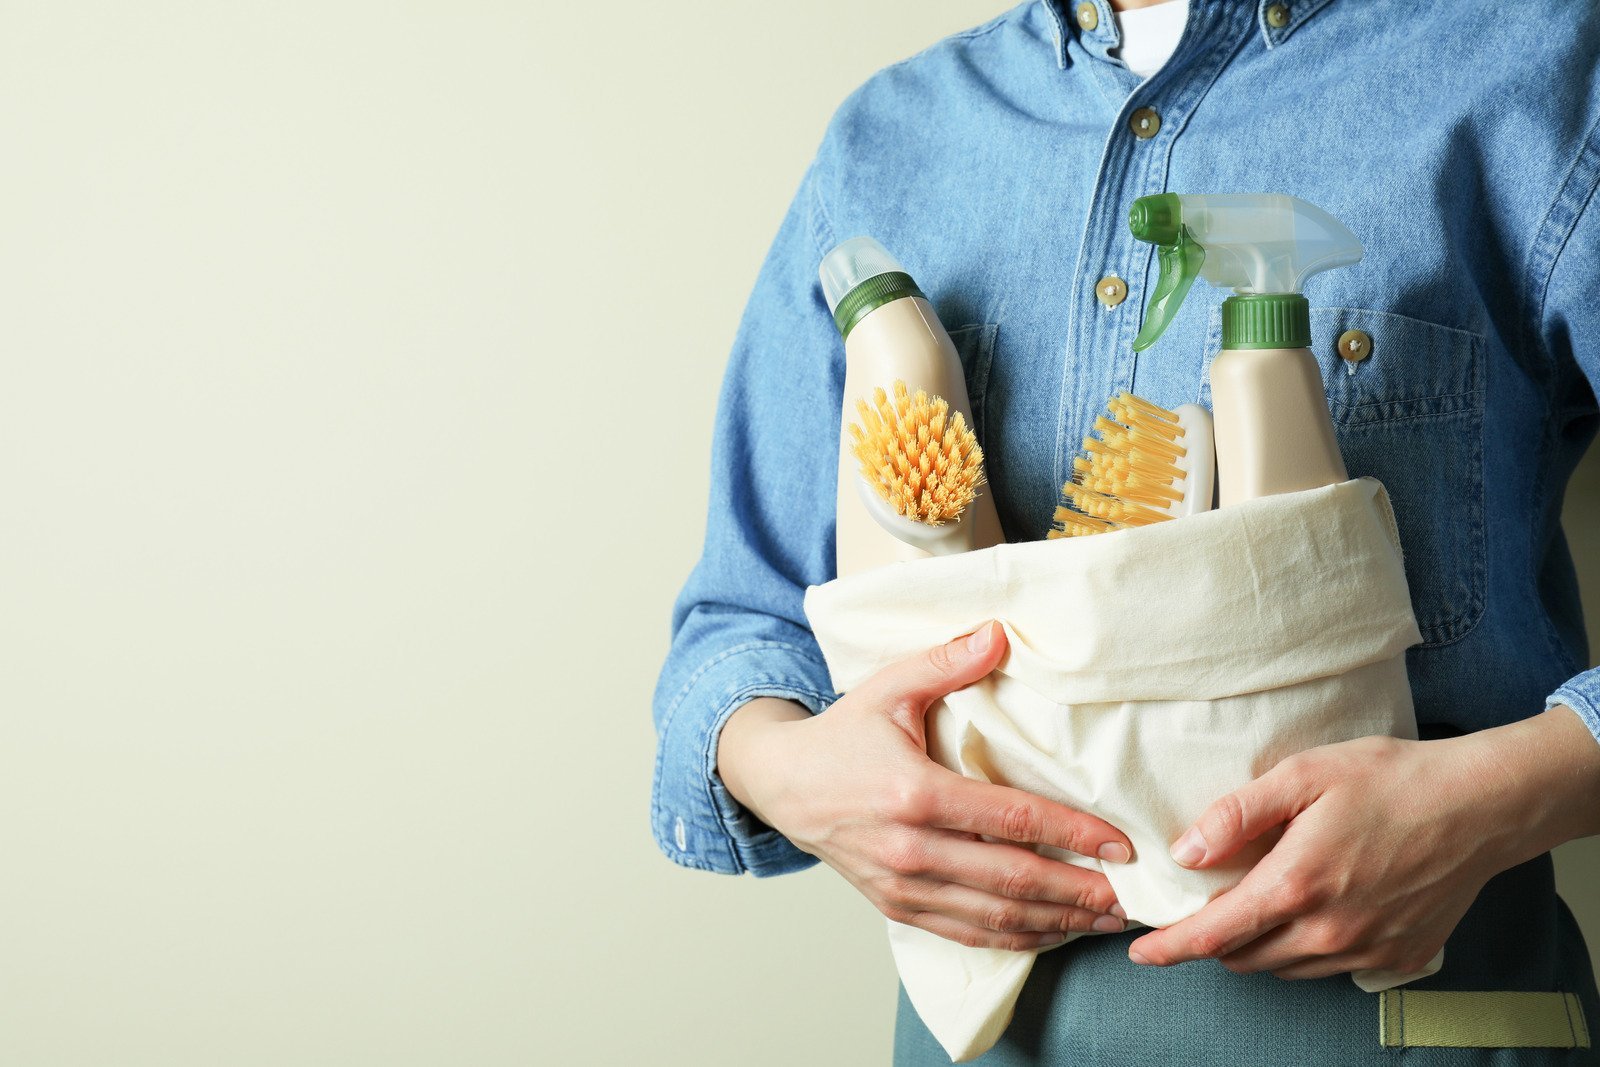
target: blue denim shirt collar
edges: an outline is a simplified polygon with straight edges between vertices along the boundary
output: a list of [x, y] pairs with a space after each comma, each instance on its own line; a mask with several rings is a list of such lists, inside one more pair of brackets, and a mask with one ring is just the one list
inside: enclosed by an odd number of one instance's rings
[[[1095, 30], [1083, 30], [1078, 24], [1075, 13], [1079, 5], [1071, 0], [1039, 0], [1055, 25], [1054, 43], [1058, 67], [1064, 70], [1069, 64], [1069, 35], [1076, 35], [1083, 48], [1095, 58], [1109, 62], [1114, 61], [1109, 53], [1120, 46], [1120, 31], [1110, 0], [1089, 0], [1099, 13]], [[1267, 11], [1282, 0], [1211, 0], [1224, 3], [1253, 3], [1256, 9], [1256, 21], [1266, 47], [1270, 49], [1285, 42], [1302, 25], [1312, 17], [1331, 0], [1296, 0], [1285, 5], [1289, 12], [1289, 20], [1282, 28], [1270, 25]], [[1192, 6], [1208, 0], [1190, 0]]]

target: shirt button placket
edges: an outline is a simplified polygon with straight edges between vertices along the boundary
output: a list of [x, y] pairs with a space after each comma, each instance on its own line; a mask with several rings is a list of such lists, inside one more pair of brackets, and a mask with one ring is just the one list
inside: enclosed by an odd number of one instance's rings
[[[1089, 72], [1102, 81], [1109, 99], [1117, 93], [1116, 81], [1145, 99], [1123, 100], [1116, 121], [1120, 130], [1107, 142], [1092, 194], [1077, 270], [1095, 279], [1092, 300], [1077, 302], [1068, 335], [1068, 358], [1075, 370], [1064, 378], [1057, 429], [1055, 473], [1065, 479], [1076, 444], [1115, 389], [1136, 387], [1136, 358], [1130, 345], [1141, 319], [1146, 258], [1153, 250], [1134, 242], [1126, 227], [1128, 205], [1139, 196], [1163, 191], [1173, 133], [1194, 109], [1232, 51], [1231, 43], [1254, 29], [1263, 9], [1254, 5], [1192, 4], [1188, 15], [1203, 39], [1215, 41], [1214, 46], [1187, 54], [1183, 75], [1157, 78], [1154, 95], [1129, 82], [1128, 73], [1095, 67]], [[1169, 351], [1155, 355], [1153, 366], [1167, 367], [1184, 358]], [[1157, 371], [1151, 385], [1170, 384], [1171, 374]], [[1099, 16], [1099, 3], [1077, 3], [1071, 9], [1076, 15], [1087, 5]]]

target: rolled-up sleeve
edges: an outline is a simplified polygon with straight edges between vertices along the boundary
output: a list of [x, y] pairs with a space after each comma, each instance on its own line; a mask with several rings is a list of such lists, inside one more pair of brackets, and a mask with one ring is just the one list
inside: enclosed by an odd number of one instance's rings
[[[1595, 183], [1600, 179], [1600, 136], [1593, 134], [1567, 187], [1563, 189], [1555, 211], [1569, 210], [1573, 224], [1553, 265], [1545, 295], [1543, 324], [1546, 343], [1556, 363], [1558, 375], [1566, 384], [1568, 418], [1592, 420], [1600, 390], [1600, 280], [1600, 207]], [[1546, 708], [1564, 704], [1572, 708], [1600, 742], [1600, 667], [1574, 675], [1546, 698]]]
[[802, 611], [805, 588], [834, 577], [834, 520], [843, 371], [842, 346], [821, 292], [816, 270], [822, 256], [835, 242], [818, 188], [825, 158], [821, 152], [806, 173], [765, 260], [742, 317], [720, 391], [713, 435], [709, 504], [704, 549], [671, 610], [671, 646], [654, 694], [653, 711], [658, 743], [650, 813], [655, 840], [666, 856], [685, 867], [732, 874], [774, 875], [807, 868], [817, 861], [754, 817], [728, 792], [716, 771], [717, 740], [723, 725], [736, 709], [759, 695], [787, 698], [820, 713], [834, 698], [825, 664]]

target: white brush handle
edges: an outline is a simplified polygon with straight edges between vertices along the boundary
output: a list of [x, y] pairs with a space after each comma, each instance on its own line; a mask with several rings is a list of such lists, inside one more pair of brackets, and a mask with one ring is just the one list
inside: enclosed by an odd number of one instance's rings
[[869, 513], [887, 533], [906, 544], [935, 556], [956, 554], [972, 549], [971, 523], [963, 522], [961, 518], [934, 526], [902, 516], [870, 486], [864, 478], [857, 476], [855, 480], [858, 495]]
[[1177, 518], [1211, 510], [1214, 494], [1216, 465], [1213, 421], [1211, 413], [1198, 404], [1184, 404], [1173, 410], [1185, 432], [1181, 440], [1187, 453], [1175, 464], [1185, 472], [1183, 499], [1168, 506], [1167, 511]]

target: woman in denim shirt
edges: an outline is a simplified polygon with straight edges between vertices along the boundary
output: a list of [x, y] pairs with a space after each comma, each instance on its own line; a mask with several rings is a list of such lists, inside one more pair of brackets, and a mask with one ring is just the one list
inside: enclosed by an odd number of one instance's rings
[[[827, 861], [890, 917], [968, 943], [1028, 949], [1084, 928], [1110, 932], [1040, 956], [1008, 1032], [982, 1063], [1362, 1063], [1382, 1060], [1374, 1001], [1342, 976], [1361, 967], [1416, 970], [1444, 945], [1445, 969], [1407, 990], [1573, 993], [1592, 1028], [1600, 1015], [1586, 947], [1554, 887], [1549, 848], [1600, 830], [1600, 670], [1590, 670], [1575, 577], [1559, 522], [1564, 484], [1596, 430], [1600, 353], [1600, 17], [1587, 2], [1524, 7], [1331, 0], [1191, 0], [1183, 37], [1161, 70], [1143, 79], [1123, 64], [1111, 0], [1032, 0], [872, 77], [836, 113], [760, 271], [731, 355], [718, 408], [706, 548], [678, 599], [654, 709], [659, 741], [651, 820], [662, 851], [686, 867], [767, 876]], [[1109, 394], [1127, 388], [1166, 406], [1209, 399], [1206, 370], [1221, 341], [1217, 300], [1190, 299], [1158, 345], [1136, 356], [1131, 346], [1157, 273], [1152, 249], [1133, 240], [1124, 221], [1134, 198], [1160, 192], [1287, 191], [1331, 211], [1363, 240], [1365, 260], [1310, 283], [1314, 344], [1349, 473], [1381, 478], [1394, 501], [1422, 643], [1406, 654], [1423, 741], [1375, 739], [1312, 750], [1214, 805], [1173, 848], [1180, 861], [1209, 866], [1279, 823], [1290, 829], [1240, 887], [1168, 930], [1128, 934], [1104, 877], [977, 834], [1126, 860], [1129, 843], [1114, 826], [1017, 790], [964, 780], [926, 759], [920, 715], [935, 698], [994, 669], [1005, 635], [992, 625], [836, 697], [800, 605], [806, 588], [834, 577], [832, 532], [843, 351], [817, 284], [817, 262], [840, 239], [870, 233], [896, 253], [928, 294], [959, 348], [996, 503], [1009, 541], [1043, 538], [1072, 453]], [[1590, 1063], [1595, 1049], [1413, 1049], [1415, 1063]], [[896, 1062], [949, 1062], [901, 997]], [[1333, 342], [1352, 329], [1372, 342], [1366, 359], [1341, 360]], [[1575, 1018], [1570, 1046], [1588, 1045]]]

